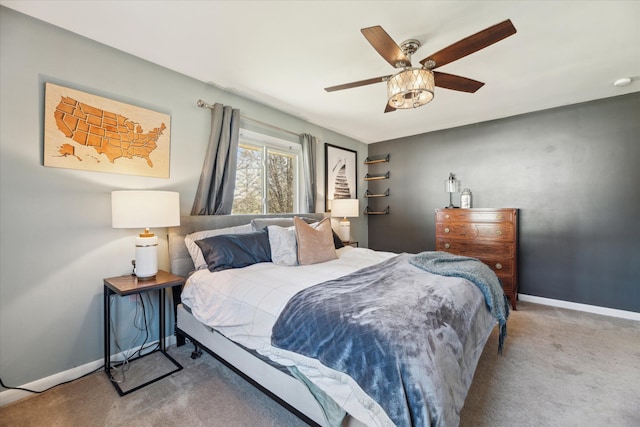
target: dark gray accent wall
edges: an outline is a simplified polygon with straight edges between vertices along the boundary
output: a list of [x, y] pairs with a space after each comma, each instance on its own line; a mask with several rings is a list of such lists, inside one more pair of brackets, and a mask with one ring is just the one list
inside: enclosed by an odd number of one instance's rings
[[[640, 312], [640, 93], [626, 95], [488, 122], [373, 144], [369, 146], [369, 156], [390, 154], [390, 163], [369, 166], [370, 173], [391, 170], [390, 180], [369, 183], [372, 193], [390, 188], [390, 197], [382, 199], [368, 199], [372, 208], [390, 206], [390, 215], [369, 216], [369, 248], [381, 250], [416, 252], [435, 249], [434, 209], [448, 205], [448, 194], [444, 192], [444, 182], [451, 171], [473, 194], [473, 207], [511, 207], [520, 209], [520, 272], [519, 291], [524, 294], [636, 312]], [[454, 195], [454, 204], [459, 207], [460, 193]]]

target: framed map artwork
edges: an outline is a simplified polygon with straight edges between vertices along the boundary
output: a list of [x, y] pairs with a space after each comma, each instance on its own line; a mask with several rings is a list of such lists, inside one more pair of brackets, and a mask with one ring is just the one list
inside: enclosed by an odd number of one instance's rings
[[44, 142], [44, 166], [165, 178], [169, 178], [170, 158], [170, 115], [164, 114], [46, 82]]
[[355, 151], [325, 143], [325, 210], [330, 213], [332, 200], [340, 198], [345, 199], [353, 199], [357, 198], [357, 152]]

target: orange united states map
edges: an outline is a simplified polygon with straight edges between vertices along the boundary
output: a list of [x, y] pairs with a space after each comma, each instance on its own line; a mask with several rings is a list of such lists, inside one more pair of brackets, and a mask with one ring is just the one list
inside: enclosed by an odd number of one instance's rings
[[[61, 99], [54, 112], [55, 121], [58, 129], [68, 138], [72, 139], [75, 143], [94, 148], [98, 154], [105, 154], [111, 163], [120, 158], [131, 158], [138, 157], [145, 159], [149, 167], [153, 168], [153, 163], [149, 156], [157, 147], [157, 141], [166, 128], [165, 122], [145, 134], [140, 125], [121, 115], [100, 109], [66, 96], [61, 96]], [[64, 144], [58, 148], [58, 153], [63, 156], [74, 156], [74, 149], [72, 144]]]

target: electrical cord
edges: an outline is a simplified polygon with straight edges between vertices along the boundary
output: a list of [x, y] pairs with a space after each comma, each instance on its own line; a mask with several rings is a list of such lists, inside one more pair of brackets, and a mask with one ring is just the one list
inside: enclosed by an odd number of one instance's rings
[[[159, 348], [159, 344], [145, 346], [149, 338], [149, 327], [154, 315], [153, 306], [150, 297], [148, 293], [142, 293], [137, 300], [136, 305], [136, 310], [134, 317], [133, 325], [138, 332], [132, 338], [129, 345], [129, 349], [133, 348], [135, 342], [139, 340], [143, 331], [145, 335], [144, 340], [137, 350], [128, 355], [122, 350], [117, 337], [117, 331], [113, 324], [113, 319], [109, 319], [111, 330], [113, 331], [114, 343], [118, 352], [124, 356], [122, 361], [114, 361], [120, 366], [110, 366], [109, 372], [109, 377], [112, 382], [119, 383], [124, 383], [126, 380], [126, 373], [129, 369], [129, 364], [131, 360], [135, 358], [136, 354], [141, 358], [142, 352], [151, 348], [154, 351]], [[148, 301], [150, 315], [148, 318], [144, 298], [145, 294]], [[110, 372], [115, 370], [115, 375]], [[108, 304], [112, 304], [112, 298]], [[121, 375], [121, 379], [115, 377]]]
[[[129, 370], [129, 363], [135, 354], [135, 352], [128, 354], [123, 350], [118, 339], [117, 330], [114, 326], [113, 320], [111, 317], [109, 321], [114, 341], [115, 346], [119, 354], [123, 355], [122, 361], [114, 360], [115, 364], [120, 363], [120, 365], [110, 366], [109, 373], [109, 377], [112, 382], [119, 383], [123, 383], [126, 381], [126, 377], [125, 373]], [[140, 315], [140, 304], [136, 301], [136, 310], [134, 314], [134, 325], [137, 332], [131, 339], [128, 349], [132, 348], [135, 342], [139, 340], [141, 330], [137, 325], [137, 320]], [[114, 298], [111, 298], [109, 304], [112, 304]], [[117, 379], [116, 376], [121, 376], [121, 379]]]
[[[150, 326], [153, 321], [155, 313], [154, 311], [154, 307], [152, 303], [150, 293], [145, 293], [148, 302], [150, 314], [148, 318], [147, 318], [145, 313], [145, 317], [146, 321], [144, 325], [146, 336], [145, 341], [142, 345], [138, 351], [139, 356], [142, 356], [142, 352], [147, 350], [151, 348], [151, 352], [160, 349], [159, 339], [158, 343], [149, 345], [146, 348], [144, 345], [148, 340], [150, 336], [149, 331]], [[141, 299], [143, 303], [143, 311], [144, 309], [144, 301], [141, 295]]]
[[[138, 353], [138, 357], [141, 357], [143, 352], [151, 348], [154, 350], [159, 349], [159, 344], [152, 344], [145, 346], [150, 336], [149, 331], [150, 325], [154, 317], [153, 305], [149, 293], [140, 294], [140, 304], [137, 306], [142, 308], [142, 318], [144, 321], [142, 325], [139, 325], [140, 321], [139, 310], [134, 319], [134, 326], [140, 331], [145, 333], [145, 339], [134, 354]], [[149, 308], [148, 310], [150, 314], [147, 317], [147, 309], [144, 300], [144, 296], [146, 296]], [[134, 346], [132, 342], [131, 347]]]
[[[137, 325], [134, 319], [134, 324], [139, 331], [145, 331], [145, 337], [143, 342], [137, 352], [139, 358], [143, 349], [148, 340], [149, 336], [149, 324], [147, 321], [146, 310], [144, 302], [144, 294], [139, 294], [139, 300], [140, 304], [139, 304], [142, 308], [142, 312], [143, 326]], [[152, 306], [150, 299], [149, 302], [150, 310]], [[137, 315], [135, 319], [137, 320]]]
[[[117, 380], [109, 373], [110, 380], [117, 383], [121, 383], [125, 381], [125, 373], [129, 368], [129, 362], [137, 352], [140, 357], [143, 351], [155, 347], [152, 352], [159, 348], [159, 344], [150, 345], [146, 348], [145, 345], [149, 338], [149, 326], [154, 315], [153, 308], [149, 295], [147, 294], [148, 303], [150, 307], [150, 318], [147, 318], [145, 306], [143, 298], [143, 294], [139, 294], [140, 298], [137, 304], [134, 320], [134, 325], [139, 332], [145, 331], [145, 338], [138, 350], [127, 356], [125, 356], [120, 367], [110, 367], [110, 369], [122, 372], [122, 380]], [[40, 391], [26, 388], [9, 386], [5, 385], [0, 377], [0, 386], [5, 389], [12, 390], [18, 390], [36, 394], [40, 394], [57, 387], [78, 380], [104, 369], [105, 365], [102, 366], [77, 378], [62, 382]], [[112, 318], [108, 320], [114, 336], [114, 343], [119, 352], [125, 354], [121, 348], [117, 339], [116, 329], [113, 326]], [[141, 326], [137, 324], [140, 314], [138, 306], [142, 306], [142, 317], [144, 320]], [[129, 348], [132, 348], [134, 342], [138, 340], [141, 334], [137, 333], [131, 341]], [[111, 305], [113, 300], [110, 298], [109, 304]]]
[[81, 379], [97, 372], [103, 369], [104, 365], [94, 370], [74, 379], [69, 380], [52, 386], [41, 391], [29, 389], [21, 387], [14, 387], [5, 385], [0, 378], [0, 386], [6, 389], [15, 390], [19, 390], [32, 393], [38, 394], [43, 393], [59, 386], [70, 383], [77, 380]]
[[[109, 379], [113, 382], [122, 383], [126, 380], [125, 373], [128, 369], [129, 358], [126, 355], [121, 362], [120, 366], [111, 366], [111, 360], [109, 360]], [[124, 351], [121, 349], [117, 335], [117, 331], [113, 324], [113, 320], [110, 316], [109, 321], [109, 327], [111, 328], [113, 336], [115, 346], [119, 354], [124, 354]], [[123, 379], [117, 380], [112, 372], [114, 371], [121, 374], [122, 378]], [[112, 306], [113, 300], [112, 296], [109, 299], [109, 305]], [[118, 361], [114, 361], [117, 363]]]

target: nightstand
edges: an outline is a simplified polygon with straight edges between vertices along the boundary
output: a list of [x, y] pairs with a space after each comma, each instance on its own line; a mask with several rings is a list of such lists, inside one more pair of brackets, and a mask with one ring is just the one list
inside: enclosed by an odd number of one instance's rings
[[[181, 370], [182, 366], [166, 352], [165, 337], [165, 292], [167, 288], [173, 288], [184, 284], [185, 278], [160, 270], [155, 277], [144, 280], [139, 279], [134, 275], [126, 275], [104, 279], [104, 371], [121, 397], [164, 378], [173, 373]], [[159, 351], [175, 365], [175, 369], [124, 392], [119, 384], [111, 379], [111, 330], [110, 326], [111, 312], [111, 295], [126, 296], [140, 294], [151, 291], [158, 291], [159, 297], [159, 327], [159, 348], [151, 352], [129, 360], [131, 362]]]
[[343, 245], [346, 246], [359, 247], [359, 242], [357, 241], [342, 241]]

